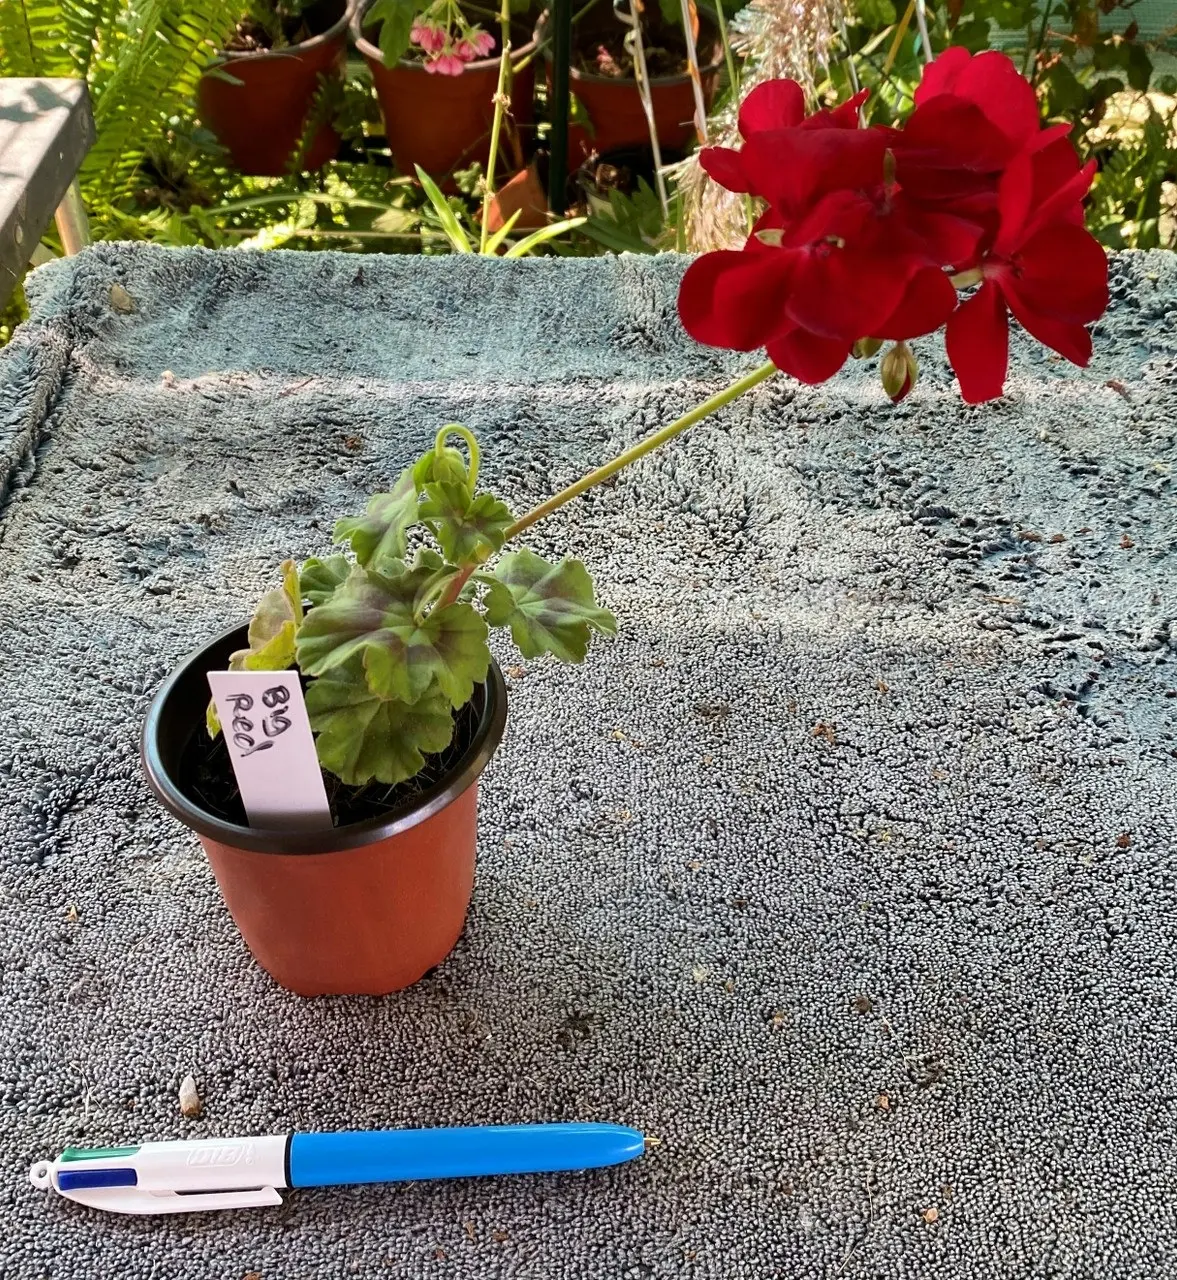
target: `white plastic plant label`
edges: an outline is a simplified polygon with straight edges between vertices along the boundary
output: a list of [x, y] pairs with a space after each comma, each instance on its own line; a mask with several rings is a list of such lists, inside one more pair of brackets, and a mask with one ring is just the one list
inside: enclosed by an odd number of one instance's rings
[[208, 672], [208, 680], [250, 826], [284, 830], [306, 830], [331, 827], [332, 820], [297, 670], [275, 671]]

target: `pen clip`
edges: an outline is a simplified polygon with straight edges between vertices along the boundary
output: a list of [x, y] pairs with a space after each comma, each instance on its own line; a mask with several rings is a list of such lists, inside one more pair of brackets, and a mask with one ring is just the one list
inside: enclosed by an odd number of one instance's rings
[[283, 1199], [276, 1188], [267, 1186], [250, 1188], [186, 1192], [146, 1190], [136, 1186], [112, 1186], [63, 1189], [58, 1183], [51, 1163], [42, 1161], [33, 1166], [30, 1172], [30, 1182], [42, 1189], [52, 1188], [64, 1197], [87, 1206], [104, 1210], [139, 1215], [165, 1214], [281, 1205]]

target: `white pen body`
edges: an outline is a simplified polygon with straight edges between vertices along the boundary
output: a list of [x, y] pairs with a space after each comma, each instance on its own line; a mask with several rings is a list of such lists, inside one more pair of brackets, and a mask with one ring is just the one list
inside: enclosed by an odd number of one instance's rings
[[65, 1152], [55, 1161], [36, 1164], [29, 1174], [34, 1185], [44, 1188], [51, 1187], [65, 1197], [100, 1209], [137, 1214], [184, 1212], [203, 1209], [245, 1207], [282, 1203], [277, 1189], [287, 1187], [288, 1136], [267, 1136], [238, 1139], [206, 1139], [149, 1143], [133, 1148]]

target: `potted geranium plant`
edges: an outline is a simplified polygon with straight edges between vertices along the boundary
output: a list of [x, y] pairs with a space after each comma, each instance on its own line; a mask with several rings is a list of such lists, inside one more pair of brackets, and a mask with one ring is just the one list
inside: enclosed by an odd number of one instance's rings
[[331, 104], [322, 87], [343, 75], [350, 13], [349, 0], [251, 0], [233, 33], [199, 82], [197, 98], [201, 118], [228, 150], [234, 166], [244, 174], [279, 177], [293, 167], [314, 171], [336, 156], [341, 140], [327, 111], [317, 120], [313, 114], [317, 101]]
[[[282, 584], [264, 598], [251, 624], [212, 643], [178, 668], [154, 701], [143, 737], [148, 778], [168, 808], [201, 835], [234, 915], [259, 960], [283, 983], [300, 991], [386, 991], [413, 981], [446, 954], [462, 928], [473, 876], [475, 780], [502, 733], [506, 695], [486, 645], [488, 627], [506, 627], [523, 653], [581, 662], [593, 632], [612, 633], [614, 617], [597, 603], [585, 566], [573, 560], [550, 564], [516, 541], [534, 523], [781, 370], [809, 384], [828, 380], [853, 353], [868, 358], [891, 342], [880, 363], [884, 388], [893, 401], [908, 395], [917, 375], [911, 340], [944, 329], [949, 359], [970, 404], [1001, 396], [1006, 372], [1010, 312], [1032, 335], [1077, 365], [1085, 365], [1092, 350], [1087, 328], [1107, 304], [1107, 257], [1082, 224], [1082, 205], [1093, 167], [1081, 168], [1064, 127], [1041, 129], [1034, 93], [1004, 55], [951, 49], [928, 68], [903, 128], [862, 127], [861, 98], [806, 116], [801, 88], [789, 81], [765, 83], [750, 94], [739, 117], [744, 146], [706, 151], [702, 162], [716, 180], [763, 203], [761, 215], [744, 249], [706, 254], [687, 268], [678, 305], [686, 330], [700, 341], [742, 350], [765, 347], [770, 360], [518, 519], [494, 496], [480, 491], [478, 444], [465, 428], [446, 426], [427, 455], [334, 532], [349, 552], [284, 567]], [[293, 835], [250, 828], [231, 814], [231, 781], [205, 725], [206, 673], [232, 664], [269, 670], [298, 666], [322, 765], [332, 782], [336, 827]]]
[[[390, 150], [400, 172], [411, 175], [417, 166], [439, 179], [477, 163], [487, 165], [496, 93], [500, 92], [500, 53], [503, 47], [503, 26], [496, 20], [484, 26], [479, 15], [454, 0], [359, 0], [352, 22], [353, 41], [371, 70]], [[534, 68], [531, 56], [535, 49], [528, 24], [520, 18], [509, 18], [505, 26], [510, 36], [510, 74], [502, 89], [512, 103], [508, 123], [515, 145], [517, 168], [523, 166], [526, 138], [533, 126]]]

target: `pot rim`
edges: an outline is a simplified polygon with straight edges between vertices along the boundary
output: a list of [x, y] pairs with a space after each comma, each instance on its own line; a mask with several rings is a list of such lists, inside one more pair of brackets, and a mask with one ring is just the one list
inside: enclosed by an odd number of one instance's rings
[[[581, 70], [570, 63], [569, 70], [570, 80], [619, 86], [637, 86], [633, 79], [605, 76]], [[652, 77], [649, 82], [651, 88], [678, 85], [692, 80], [688, 70], [677, 74]], [[724, 62], [722, 43], [717, 43], [713, 59], [705, 65], [700, 65], [700, 73], [705, 74], [722, 69]], [[538, 19], [531, 44], [537, 45], [543, 40], [549, 19], [547, 10]], [[545, 65], [550, 67], [552, 60], [549, 47], [544, 47], [543, 54]]]
[[[365, 58], [389, 70], [396, 69], [410, 70], [426, 74], [423, 63], [402, 57], [394, 68], [389, 68], [379, 47], [371, 43], [363, 34], [363, 19], [374, 0], [355, 0], [352, 10], [350, 28], [353, 44]], [[483, 71], [498, 67], [500, 58], [495, 56], [489, 58], [476, 60], [466, 64], [466, 71]], [[533, 53], [538, 43], [534, 34], [530, 42], [512, 50], [512, 65]]]
[[344, 0], [344, 10], [340, 18], [325, 31], [297, 44], [281, 50], [247, 51], [234, 51], [217, 49], [216, 59], [227, 62], [243, 60], [252, 61], [279, 60], [316, 49], [329, 42], [336, 40], [341, 33], [346, 33], [350, 26], [356, 0]]
[[162, 683], [152, 699], [144, 723], [141, 739], [141, 760], [148, 785], [165, 808], [184, 825], [199, 835], [236, 849], [277, 855], [340, 853], [378, 843], [409, 830], [448, 806], [476, 781], [500, 743], [506, 722], [507, 700], [505, 681], [493, 657], [486, 681], [483, 710], [469, 746], [446, 777], [426, 789], [410, 806], [391, 817], [376, 817], [341, 826], [303, 832], [241, 826], [216, 817], [184, 794], [165, 768], [160, 747], [160, 736], [167, 702], [194, 666], [220, 645], [244, 640], [247, 623], [226, 631], [185, 656]]

